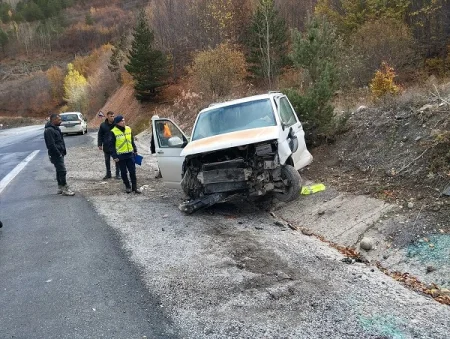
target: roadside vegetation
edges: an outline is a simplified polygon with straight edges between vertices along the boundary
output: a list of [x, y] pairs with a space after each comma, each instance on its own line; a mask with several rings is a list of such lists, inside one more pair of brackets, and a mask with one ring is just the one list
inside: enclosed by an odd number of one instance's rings
[[[309, 2], [266, 0], [195, 0], [187, 2], [174, 1], [76, 0], [5, 0], [0, 2], [0, 116], [43, 117], [54, 111], [81, 110], [91, 119], [121, 86], [132, 88], [141, 108], [135, 121], [140, 125], [154, 113], [176, 117], [181, 124], [189, 125], [198, 110], [210, 102], [275, 90], [282, 90], [288, 94], [304, 126], [308, 143], [315, 146], [332, 142], [349, 127], [345, 125], [350, 115], [359, 105], [378, 107], [396, 106], [400, 100], [407, 106], [404, 93], [409, 89], [422, 87], [430, 76], [434, 76], [436, 86], [446, 82], [449, 71], [450, 20], [446, 14], [450, 9], [450, 3], [444, 0], [432, 1], [403, 0], [394, 2], [343, 0], [318, 0]], [[446, 140], [447, 129], [437, 133], [436, 140]], [[442, 95], [440, 103], [448, 103]]]

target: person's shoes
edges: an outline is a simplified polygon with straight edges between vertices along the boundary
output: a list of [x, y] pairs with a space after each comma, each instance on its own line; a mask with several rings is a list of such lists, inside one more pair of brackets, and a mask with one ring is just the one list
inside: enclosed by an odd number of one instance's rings
[[132, 192], [132, 189], [130, 188], [126, 188], [126, 193], [128, 194]]
[[64, 186], [64, 188], [62, 190], [62, 195], [67, 196], [74, 196], [75, 194], [68, 186]]
[[116, 175], [115, 178], [116, 180], [120, 180], [121, 178], [121, 176], [120, 175]]
[[62, 194], [63, 192], [63, 186], [59, 185], [58, 186], [57, 194]]
[[103, 179], [104, 180], [110, 179], [111, 178], [111, 174], [108, 174], [104, 176]]
[[142, 192], [139, 188], [137, 188], [133, 190], [135, 192], [133, 193], [139, 194], [143, 193]]

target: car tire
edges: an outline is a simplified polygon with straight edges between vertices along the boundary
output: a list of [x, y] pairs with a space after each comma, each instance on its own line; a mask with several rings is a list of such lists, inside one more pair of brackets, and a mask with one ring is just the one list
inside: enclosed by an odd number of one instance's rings
[[279, 192], [275, 193], [275, 197], [279, 200], [283, 202], [289, 202], [295, 200], [299, 196], [301, 188], [301, 177], [297, 170], [293, 166], [289, 165], [284, 165], [281, 169], [281, 176], [283, 180], [288, 182], [285, 185], [285, 192], [281, 193]]

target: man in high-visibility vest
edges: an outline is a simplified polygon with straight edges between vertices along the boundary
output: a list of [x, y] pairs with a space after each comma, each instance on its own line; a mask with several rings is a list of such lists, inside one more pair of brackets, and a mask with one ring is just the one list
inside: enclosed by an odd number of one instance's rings
[[[119, 115], [114, 118], [115, 127], [111, 128], [111, 144], [110, 148], [112, 157], [115, 162], [119, 164], [121, 176], [126, 188], [126, 193], [134, 192], [140, 195], [141, 191], [137, 187], [136, 170], [134, 157], [137, 153], [137, 149], [135, 144], [133, 135], [130, 127], [125, 125], [125, 121], [122, 115]], [[130, 180], [128, 177], [127, 170], [130, 174]], [[129, 185], [131, 180], [131, 186]]]

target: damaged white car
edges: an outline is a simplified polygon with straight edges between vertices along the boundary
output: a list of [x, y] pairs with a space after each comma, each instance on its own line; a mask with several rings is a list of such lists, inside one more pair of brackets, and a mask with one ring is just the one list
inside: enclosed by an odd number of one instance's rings
[[231, 195], [238, 193], [250, 196], [260, 196], [272, 191], [280, 201], [290, 201], [299, 196], [301, 188], [301, 179], [298, 171], [312, 162], [312, 156], [306, 148], [303, 128], [288, 99], [283, 93], [272, 93], [254, 96], [212, 105], [200, 111], [196, 119], [190, 140], [173, 121], [155, 116], [152, 118], [153, 138], [158, 163], [165, 185], [174, 188], [181, 187], [190, 200], [180, 204], [180, 209], [188, 214], [200, 208], [210, 206], [227, 198]]

